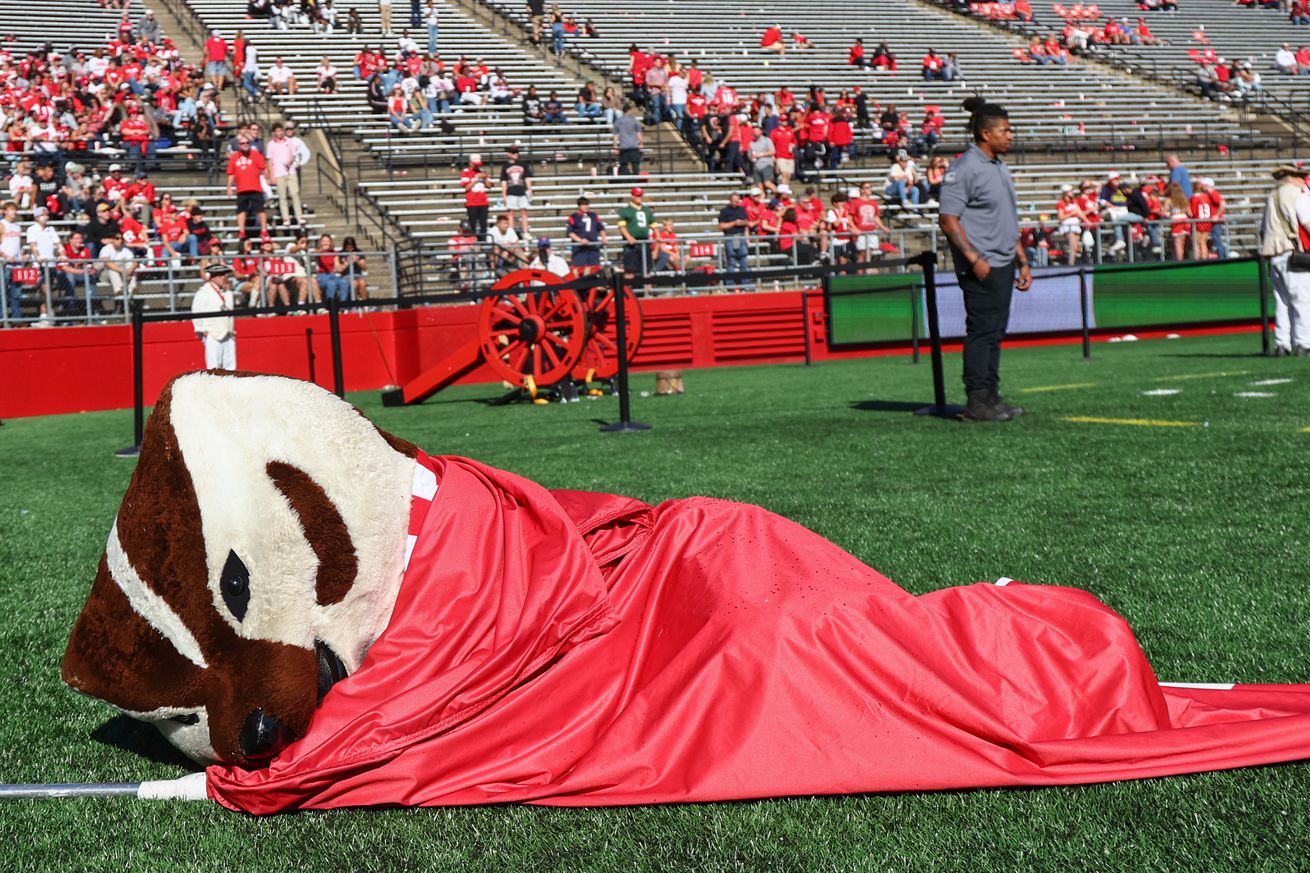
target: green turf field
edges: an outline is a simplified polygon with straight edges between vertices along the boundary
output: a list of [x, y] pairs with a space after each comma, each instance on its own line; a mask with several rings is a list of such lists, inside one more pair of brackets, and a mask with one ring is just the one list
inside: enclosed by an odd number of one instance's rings
[[[557, 487], [611, 490], [653, 501], [702, 493], [760, 503], [820, 531], [912, 591], [1008, 575], [1028, 582], [1085, 586], [1129, 618], [1162, 680], [1310, 682], [1310, 598], [1305, 585], [1310, 550], [1310, 359], [1260, 359], [1258, 336], [1249, 335], [1097, 345], [1090, 364], [1071, 346], [1008, 350], [1003, 364], [1006, 392], [1033, 412], [1011, 425], [970, 425], [916, 418], [905, 411], [932, 399], [928, 367], [897, 357], [835, 363], [687, 372], [684, 397], [634, 399], [634, 416], [655, 426], [643, 435], [601, 436], [594, 421], [616, 417], [613, 398], [565, 406], [493, 408], [476, 401], [493, 393], [487, 386], [454, 389], [415, 409], [383, 409], [375, 394], [352, 397], [378, 424], [436, 453], [464, 453]], [[1310, 866], [1310, 765], [1299, 764], [1104, 786], [790, 800], [649, 809], [561, 810], [522, 808], [330, 812], [252, 819], [206, 804], [160, 805], [130, 800], [12, 802], [0, 808], [0, 870], [22, 870], [731, 870], [1292, 870]], [[132, 465], [111, 455], [130, 439], [130, 411], [7, 421], [0, 435], [0, 781], [133, 781], [182, 775], [183, 769], [156, 740], [61, 686], [58, 669], [68, 631], [86, 593]], [[1071, 416], [1191, 423], [1174, 427], [1073, 422]], [[958, 400], [958, 356], [946, 356], [952, 397]], [[651, 390], [654, 377], [642, 375], [636, 389]]]

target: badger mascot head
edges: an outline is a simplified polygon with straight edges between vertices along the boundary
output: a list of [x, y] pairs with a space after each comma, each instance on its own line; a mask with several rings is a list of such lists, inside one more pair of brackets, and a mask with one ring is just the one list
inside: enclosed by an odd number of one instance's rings
[[404, 561], [415, 448], [379, 430], [344, 401], [311, 384], [275, 376], [205, 372], [179, 376], [163, 391], [145, 429], [139, 461], [112, 528], [88, 600], [75, 625], [62, 666], [63, 680], [76, 690], [101, 699], [129, 715], [155, 724], [169, 741], [195, 760], [258, 765], [304, 734], [316, 706], [333, 683], [357, 669], [369, 647], [387, 625], [398, 590]]

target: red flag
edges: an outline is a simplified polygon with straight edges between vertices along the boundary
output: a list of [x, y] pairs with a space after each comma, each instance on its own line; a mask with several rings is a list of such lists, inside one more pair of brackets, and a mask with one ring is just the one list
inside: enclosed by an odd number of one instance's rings
[[1310, 686], [1167, 687], [1159, 684], [1125, 621], [1090, 594], [1063, 587], [976, 584], [914, 597], [820, 536], [757, 507], [697, 497], [651, 507], [626, 497], [554, 491], [465, 459], [420, 457], [441, 482], [432, 502], [414, 501], [414, 548], [391, 623], [357, 672], [331, 689], [305, 735], [263, 770], [215, 766], [207, 772], [211, 797], [252, 814], [303, 808], [520, 802], [578, 806], [721, 800], [796, 795], [1098, 782], [1218, 769], [1310, 757]]

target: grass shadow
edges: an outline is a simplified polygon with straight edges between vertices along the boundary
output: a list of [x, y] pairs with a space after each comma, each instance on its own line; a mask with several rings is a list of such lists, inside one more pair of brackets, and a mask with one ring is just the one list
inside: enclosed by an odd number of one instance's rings
[[202, 767], [168, 743], [154, 727], [124, 715], [119, 715], [108, 720], [91, 733], [91, 738], [96, 741], [137, 755], [155, 763], [178, 766], [193, 772], [200, 771]]
[[850, 403], [850, 408], [861, 411], [884, 412], [913, 412], [928, 406], [933, 406], [932, 401], [900, 401], [878, 400], [868, 400]]

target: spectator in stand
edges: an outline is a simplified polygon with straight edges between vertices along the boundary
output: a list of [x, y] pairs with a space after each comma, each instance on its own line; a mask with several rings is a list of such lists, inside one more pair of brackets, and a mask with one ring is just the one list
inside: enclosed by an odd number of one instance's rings
[[26, 229], [25, 240], [29, 258], [29, 263], [39, 271], [37, 284], [39, 324], [50, 324], [53, 313], [47, 303], [53, 284], [53, 275], [60, 250], [61, 239], [58, 231], [49, 224], [49, 210], [43, 206], [37, 206], [33, 211], [34, 222]]
[[228, 182], [227, 195], [236, 197], [238, 237], [245, 237], [247, 224], [252, 218], [258, 222], [261, 235], [267, 234], [267, 225], [262, 180], [266, 173], [266, 162], [263, 155], [252, 148], [249, 136], [243, 133], [237, 137], [237, 149], [229, 158], [227, 169]]
[[590, 210], [590, 202], [588, 197], [582, 196], [577, 199], [577, 210], [569, 216], [566, 225], [566, 233], [572, 244], [571, 263], [574, 270], [580, 273], [588, 273], [599, 269], [601, 265], [601, 258], [607, 239], [607, 235], [604, 223], [598, 215]]
[[1190, 221], [1191, 215], [1191, 205], [1181, 186], [1175, 182], [1170, 182], [1167, 188], [1167, 193], [1169, 216], [1171, 223], [1171, 237], [1173, 244], [1174, 261], [1181, 261], [1186, 259], [1187, 242], [1192, 233]]
[[684, 124], [689, 86], [685, 74], [677, 63], [671, 61], [668, 73], [668, 81], [665, 88], [668, 99], [668, 113], [677, 128], [681, 130]]
[[218, 30], [213, 29], [205, 43], [205, 81], [213, 86], [216, 90], [221, 91], [225, 88], [227, 75], [229, 71], [227, 63], [229, 51], [227, 43], [222, 37]]
[[1087, 217], [1077, 198], [1077, 193], [1072, 185], [1066, 184], [1061, 187], [1060, 197], [1056, 204], [1056, 210], [1059, 232], [1064, 236], [1067, 265], [1074, 265], [1078, 260], [1081, 238]]
[[869, 65], [874, 69], [879, 71], [886, 70], [895, 73], [898, 68], [895, 56], [890, 50], [886, 42], [880, 42], [870, 58]]
[[747, 156], [751, 166], [750, 180], [769, 190], [774, 190], [775, 180], [776, 148], [771, 137], [764, 135], [758, 135], [752, 131], [748, 134], [749, 140], [747, 151]]
[[[751, 224], [739, 193], [733, 192], [730, 196], [728, 205], [722, 208], [718, 215], [718, 226], [724, 236], [724, 267], [729, 274], [743, 274], [749, 272], [749, 248], [747, 234]], [[745, 287], [750, 283], [745, 283], [740, 287]]]
[[427, 0], [427, 4], [423, 11], [422, 22], [426, 29], [427, 39], [427, 53], [429, 56], [438, 54], [439, 26], [439, 12], [434, 0]]
[[759, 46], [766, 51], [773, 52], [781, 56], [785, 56], [786, 49], [786, 45], [780, 24], [775, 24], [765, 30], [760, 39]]
[[649, 258], [647, 247], [652, 230], [657, 224], [653, 210], [643, 203], [644, 193], [642, 187], [633, 187], [630, 192], [630, 199], [627, 205], [619, 209], [617, 222], [620, 233], [624, 237], [623, 267], [625, 275], [630, 278], [640, 278], [645, 276], [649, 267]]
[[927, 187], [928, 197], [927, 205], [932, 206], [938, 204], [941, 190], [948, 164], [947, 159], [941, 155], [933, 156], [924, 172], [924, 182]]
[[1290, 43], [1284, 42], [1274, 55], [1274, 64], [1278, 71], [1290, 75], [1297, 75], [1299, 71], [1296, 55], [1292, 50]]
[[11, 200], [5, 202], [0, 209], [0, 252], [4, 267], [4, 281], [8, 303], [7, 318], [21, 318], [21, 286], [15, 281], [14, 272], [21, 264], [23, 259], [23, 233], [18, 221], [18, 205]]
[[153, 46], [162, 43], [164, 33], [152, 10], [146, 9], [142, 18], [138, 23], [137, 32], [138, 38]]
[[1192, 239], [1194, 257], [1199, 260], [1209, 260], [1211, 256], [1210, 243], [1214, 225], [1212, 220], [1213, 204], [1205, 190], [1204, 177], [1199, 177], [1195, 186], [1193, 196], [1189, 199], [1190, 215], [1194, 220]]
[[318, 290], [319, 299], [335, 299], [343, 302], [349, 300], [350, 286], [346, 279], [341, 273], [342, 264], [331, 235], [325, 233], [320, 236], [314, 256], [315, 273], [314, 277]]
[[550, 239], [542, 237], [537, 243], [537, 254], [528, 266], [534, 269], [544, 270], [562, 278], [568, 278], [570, 271], [568, 263], [561, 257], [553, 252]]
[[317, 304], [322, 302], [316, 284], [310, 281], [308, 266], [311, 256], [307, 234], [303, 229], [298, 229], [293, 240], [286, 246], [282, 259], [281, 276], [288, 294], [294, 293], [296, 304], [301, 305], [311, 302]]
[[249, 236], [240, 241], [239, 253], [233, 260], [232, 264], [234, 289], [239, 304], [243, 299], [252, 307], [263, 306], [264, 296], [264, 285], [257, 242], [254, 238]]
[[865, 56], [865, 50], [862, 38], [857, 37], [848, 52], [848, 65], [860, 68], [864, 68], [868, 66], [868, 62]]
[[1169, 170], [1168, 182], [1178, 184], [1186, 198], [1190, 199], [1193, 194], [1193, 190], [1189, 172], [1187, 168], [1181, 161], [1176, 154], [1166, 156], [1166, 166]]
[[856, 259], [863, 263], [867, 263], [880, 257], [881, 251], [879, 233], [891, 233], [881, 218], [879, 205], [874, 196], [873, 185], [865, 181], [856, 192], [857, 197], [851, 198], [848, 205], [856, 231], [855, 242]]
[[324, 56], [315, 71], [317, 80], [318, 92], [322, 94], [329, 94], [336, 93], [338, 89], [338, 74], [337, 70], [328, 57]]
[[552, 53], [558, 56], [565, 54], [565, 20], [562, 12], [556, 4], [552, 9], [550, 16], [551, 48]]
[[293, 213], [296, 225], [305, 226], [298, 174], [299, 156], [296, 144], [288, 137], [282, 124], [275, 124], [266, 151], [267, 177], [278, 198], [282, 226], [290, 227]]
[[35, 185], [31, 172], [30, 162], [24, 158], [20, 158], [15, 167], [8, 184], [9, 200], [15, 204], [21, 212], [30, 212], [34, 204], [35, 192]]
[[115, 231], [105, 240], [105, 244], [97, 254], [103, 274], [109, 281], [112, 297], [121, 302], [123, 311], [127, 310], [128, 302], [135, 292], [137, 281], [137, 265], [132, 250], [123, 245], [122, 231]]
[[829, 150], [828, 157], [828, 165], [830, 169], [837, 169], [846, 161], [854, 157], [854, 134], [850, 111], [843, 106], [832, 115], [828, 137]]
[[585, 121], [598, 121], [601, 117], [603, 112], [601, 103], [593, 83], [587, 82], [579, 89], [575, 110], [579, 119]]
[[645, 124], [657, 124], [666, 120], [667, 112], [667, 87], [669, 75], [664, 57], [656, 56], [651, 60], [651, 66], [646, 70], [645, 81], [647, 113], [645, 119]]
[[517, 214], [522, 240], [531, 240], [529, 229], [529, 212], [532, 193], [532, 171], [528, 162], [520, 160], [519, 147], [513, 144], [508, 150], [506, 162], [500, 173], [501, 199], [513, 223], [514, 216]]
[[1153, 252], [1158, 254], [1163, 252], [1157, 219], [1159, 218], [1158, 209], [1154, 202], [1147, 182], [1134, 178], [1129, 181], [1131, 189], [1127, 198], [1128, 218], [1140, 224], [1144, 229]]
[[905, 149], [896, 151], [895, 159], [889, 169], [884, 194], [898, 204], [904, 206], [907, 202], [917, 206], [924, 197], [924, 184], [920, 178], [917, 166]]
[[525, 93], [521, 103], [523, 122], [530, 125], [544, 123], [545, 119], [541, 98], [537, 94], [535, 85], [530, 85]]
[[543, 25], [545, 14], [545, 0], [526, 0], [526, 3], [531, 25], [531, 41], [533, 45], [540, 45], [542, 37]]
[[489, 176], [483, 168], [481, 154], [471, 154], [468, 165], [461, 173], [460, 184], [465, 193], [466, 218], [473, 234], [480, 240], [484, 239], [488, 231], [488, 213], [489, 205], [488, 190]]
[[775, 167], [780, 185], [789, 185], [795, 171], [795, 133], [789, 121], [778, 125], [769, 135], [774, 145]]
[[409, 103], [400, 84], [396, 84], [392, 86], [391, 92], [387, 99], [387, 110], [388, 120], [392, 128], [401, 133], [409, 133], [413, 131], [415, 125], [410, 113]]
[[559, 99], [556, 91], [551, 90], [543, 104], [543, 119], [546, 124], [564, 124], [568, 122], [562, 102]]
[[1310, 3], [1305, 0], [1295, 0], [1290, 4], [1289, 11], [1289, 19], [1292, 25], [1310, 25]]
[[489, 265], [494, 275], [500, 276], [527, 263], [527, 259], [521, 247], [522, 240], [511, 224], [511, 216], [507, 213], [502, 213], [497, 216], [495, 224], [489, 230], [486, 239], [489, 245]]
[[352, 236], [346, 236], [343, 241], [339, 255], [341, 267], [341, 274], [347, 283], [349, 293], [357, 300], [368, 300], [366, 258], [360, 251], [356, 239]]
[[74, 229], [62, 247], [55, 277], [56, 288], [60, 290], [65, 311], [69, 313], [80, 312], [90, 316], [95, 307], [97, 270], [92, 259], [92, 254], [81, 231]]
[[292, 304], [292, 295], [300, 292], [300, 285], [294, 282], [288, 284], [287, 278], [294, 272], [295, 264], [276, 254], [273, 239], [264, 236], [259, 243], [259, 262], [265, 278], [264, 284], [265, 304], [284, 310]]
[[1225, 234], [1226, 202], [1212, 178], [1206, 177], [1197, 180], [1198, 184], [1198, 191], [1205, 194], [1210, 201], [1211, 207], [1209, 216], [1213, 223], [1211, 232], [1210, 249], [1218, 259], [1228, 259], [1229, 253]]
[[613, 127], [614, 152], [618, 160], [618, 175], [637, 176], [640, 172], [644, 140], [641, 121], [637, 116], [636, 108], [628, 105], [621, 116], [615, 120]]
[[934, 49], [929, 48], [921, 63], [922, 73], [922, 78], [926, 81], [937, 80], [946, 81], [945, 68], [945, 63], [943, 58], [937, 55]]
[[377, 0], [379, 14], [380, 32], [383, 37], [388, 37], [392, 35], [392, 0]]
[[267, 78], [271, 92], [275, 94], [296, 94], [298, 90], [298, 83], [293, 70], [286, 65], [282, 57], [276, 57], [273, 64], [269, 68], [267, 72]]

